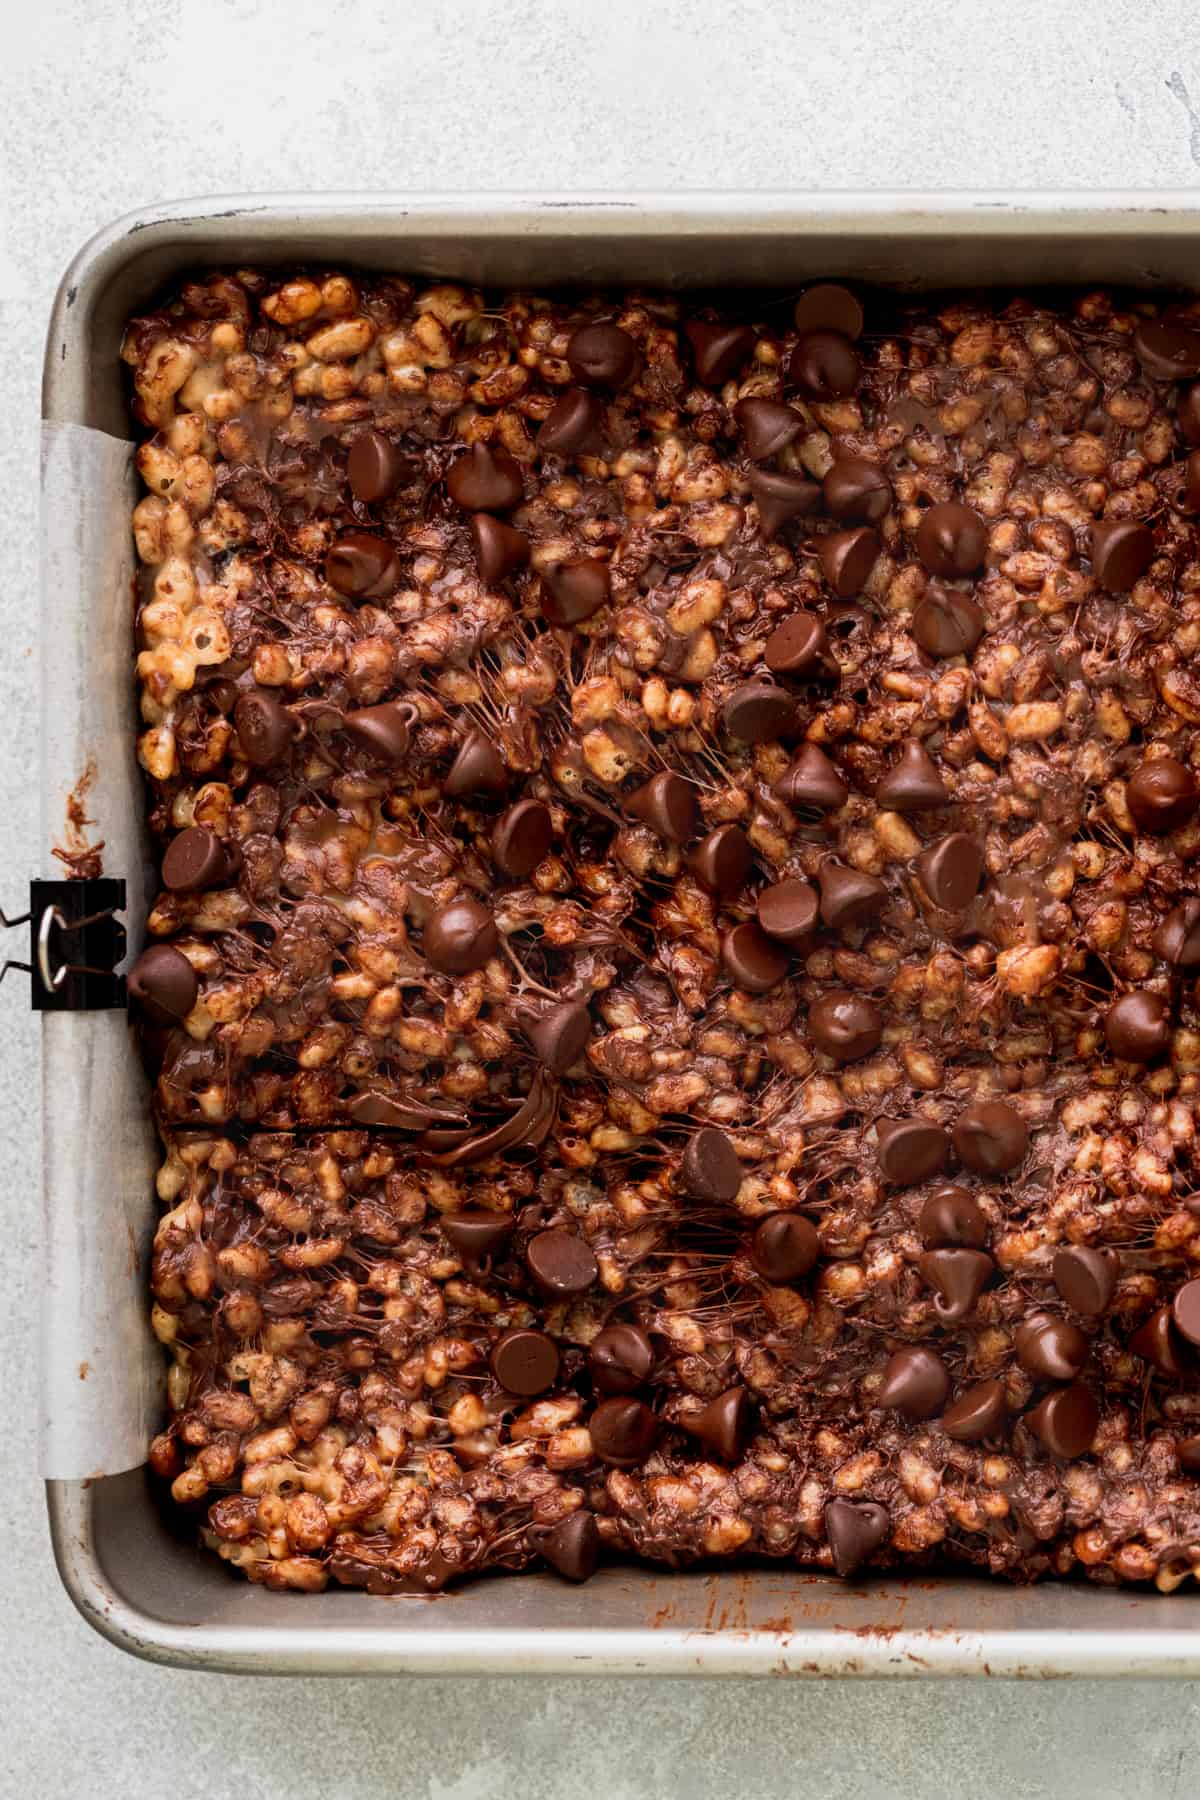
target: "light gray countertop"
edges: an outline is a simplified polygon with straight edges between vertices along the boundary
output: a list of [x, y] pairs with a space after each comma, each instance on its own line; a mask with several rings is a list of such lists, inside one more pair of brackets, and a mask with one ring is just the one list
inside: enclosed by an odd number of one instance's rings
[[[37, 733], [35, 526], [40, 356], [50, 297], [69, 255], [102, 222], [145, 201], [215, 191], [505, 187], [514, 189], [1188, 187], [1200, 183], [1200, 66], [1195, 0], [791, 0], [156, 0], [31, 0], [8, 16], [0, 78], [0, 417], [0, 492], [9, 497], [0, 614], [0, 783], [3, 787], [0, 906], [18, 911], [25, 876], [47, 870], [35, 840]], [[0, 1311], [9, 1498], [0, 1690], [0, 1792], [53, 1799], [122, 1793], [206, 1800], [401, 1795], [440, 1800], [490, 1797], [832, 1794], [842, 1796], [1111, 1796], [1165, 1800], [1195, 1792], [1200, 1712], [1191, 1686], [726, 1683], [547, 1680], [325, 1682], [190, 1676], [134, 1663], [88, 1633], [57, 1586], [48, 1547], [34, 1438], [37, 1236], [36, 1032], [15, 977], [0, 1010], [0, 1082], [8, 1163], [1, 1191], [9, 1288]]]

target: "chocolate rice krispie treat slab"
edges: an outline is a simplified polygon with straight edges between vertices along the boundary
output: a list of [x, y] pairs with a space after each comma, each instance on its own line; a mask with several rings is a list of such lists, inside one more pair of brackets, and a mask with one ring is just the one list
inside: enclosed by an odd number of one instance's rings
[[146, 496], [139, 504], [141, 743], [163, 880], [130, 989], [141, 1010], [165, 1149], [153, 1316], [172, 1357], [171, 1416], [152, 1461], [224, 1556], [269, 1585], [427, 1591], [469, 1571], [539, 1562], [584, 1579], [602, 1547], [666, 1563], [767, 1555], [814, 1568], [973, 1565], [1023, 1580], [1057, 1573], [1176, 1586], [1200, 1564], [1200, 1251], [1193, 1203], [1198, 1079], [1200, 645], [1200, 310], [1116, 297], [863, 299], [834, 284], [711, 305], [642, 293], [549, 300], [363, 276], [237, 272], [194, 282], [128, 329]]

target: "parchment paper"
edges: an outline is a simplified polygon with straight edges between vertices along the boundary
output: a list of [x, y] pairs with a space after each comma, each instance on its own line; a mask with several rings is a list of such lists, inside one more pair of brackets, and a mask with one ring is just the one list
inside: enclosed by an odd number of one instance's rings
[[[157, 1160], [146, 1087], [124, 1011], [43, 1015], [43, 1176], [45, 1275], [42, 1320], [41, 1458], [44, 1477], [70, 1480], [117, 1473], [141, 1464], [162, 1410], [163, 1358], [148, 1327], [147, 1259], [155, 1219], [154, 1172]], [[132, 678], [133, 552], [129, 520], [136, 493], [132, 445], [91, 428], [57, 422], [42, 427], [43, 820], [40, 875], [64, 873], [50, 852], [67, 842], [67, 799], [88, 768], [95, 770], [84, 799], [90, 842], [103, 841], [103, 873], [126, 879], [131, 954], [139, 950], [148, 881], [141, 783], [135, 752], [137, 721]]]

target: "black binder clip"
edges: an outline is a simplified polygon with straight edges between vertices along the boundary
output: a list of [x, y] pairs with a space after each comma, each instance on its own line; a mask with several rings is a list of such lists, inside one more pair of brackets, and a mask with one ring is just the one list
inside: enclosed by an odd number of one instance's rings
[[126, 907], [126, 885], [124, 879], [99, 877], [81, 880], [33, 880], [30, 884], [30, 904], [27, 913], [11, 920], [0, 911], [0, 924], [7, 928], [29, 924], [29, 962], [8, 958], [0, 969], [0, 980], [14, 967], [31, 975], [31, 1005], [36, 1012], [116, 1009], [125, 1007], [125, 978], [113, 970], [126, 954], [126, 928], [115, 915]]

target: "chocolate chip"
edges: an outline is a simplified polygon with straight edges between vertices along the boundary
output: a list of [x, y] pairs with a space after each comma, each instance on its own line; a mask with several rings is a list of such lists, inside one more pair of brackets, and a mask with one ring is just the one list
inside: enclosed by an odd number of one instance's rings
[[925, 596], [917, 606], [913, 615], [913, 634], [920, 646], [932, 657], [945, 658], [960, 655], [969, 656], [982, 636], [984, 621], [983, 612], [973, 599], [961, 592], [931, 584]]
[[759, 924], [769, 937], [789, 946], [801, 946], [809, 941], [816, 929], [818, 912], [818, 898], [816, 890], [805, 880], [789, 878], [763, 889], [757, 897], [756, 910]]
[[892, 504], [892, 489], [885, 473], [877, 464], [860, 457], [845, 457], [834, 462], [826, 473], [823, 484], [823, 493], [826, 510], [836, 519], [870, 524], [876, 524], [885, 517]]
[[710, 892], [723, 899], [732, 899], [742, 889], [751, 869], [753, 856], [749, 841], [740, 827], [732, 823], [715, 828], [703, 838], [692, 857], [691, 866], [698, 881]]
[[1177, 1290], [1172, 1303], [1172, 1316], [1175, 1327], [1189, 1343], [1200, 1347], [1200, 1279], [1192, 1279], [1185, 1283]]
[[1173, 1323], [1171, 1306], [1165, 1305], [1158, 1307], [1130, 1338], [1128, 1347], [1134, 1354], [1148, 1361], [1160, 1372], [1173, 1379], [1180, 1379], [1189, 1372], [1187, 1353]]
[[721, 960], [727, 972], [737, 986], [751, 993], [766, 993], [786, 977], [790, 964], [789, 956], [754, 922], [743, 922], [726, 931], [722, 937], [720, 947]]
[[917, 1224], [925, 1247], [959, 1246], [980, 1249], [986, 1248], [989, 1240], [988, 1222], [973, 1195], [962, 1187], [948, 1184], [930, 1196], [923, 1205]]
[[1153, 379], [1166, 380], [1189, 379], [1200, 374], [1200, 331], [1180, 321], [1155, 318], [1140, 320], [1134, 332], [1133, 348], [1144, 372]]
[[1087, 1361], [1090, 1346], [1086, 1335], [1070, 1322], [1045, 1314], [1036, 1314], [1019, 1325], [1014, 1336], [1014, 1343], [1020, 1365], [1037, 1379], [1051, 1381], [1071, 1381], [1078, 1375]]
[[952, 1137], [955, 1150], [961, 1162], [976, 1173], [991, 1175], [1006, 1173], [1021, 1165], [1028, 1148], [1028, 1129], [1020, 1113], [1004, 1102], [983, 1100], [971, 1103], [960, 1114], [953, 1127]]
[[880, 912], [889, 897], [885, 884], [865, 872], [826, 860], [817, 871], [820, 890], [820, 914], [823, 922], [832, 929], [840, 931], [866, 923]]
[[719, 1460], [730, 1465], [739, 1462], [750, 1428], [753, 1410], [750, 1394], [738, 1385], [723, 1392], [700, 1411], [680, 1421], [686, 1430], [698, 1439]]
[[481, 1211], [461, 1211], [442, 1215], [439, 1221], [442, 1232], [450, 1243], [458, 1252], [464, 1268], [469, 1272], [477, 1272], [493, 1254], [506, 1244], [513, 1230], [513, 1220], [507, 1216]]
[[525, 1260], [535, 1283], [544, 1295], [552, 1299], [576, 1296], [587, 1291], [598, 1278], [598, 1268], [594, 1254], [586, 1242], [575, 1233], [561, 1228], [552, 1228], [536, 1233], [525, 1249]]
[[818, 329], [801, 335], [791, 352], [788, 364], [788, 375], [810, 399], [822, 402], [849, 397], [856, 392], [861, 376], [860, 360], [850, 340], [837, 331]]
[[1091, 537], [1091, 556], [1093, 573], [1098, 584], [1109, 592], [1128, 592], [1146, 571], [1155, 554], [1154, 538], [1149, 528], [1139, 521], [1126, 519], [1099, 522], [1093, 527]]
[[935, 1291], [935, 1310], [944, 1320], [955, 1321], [964, 1318], [971, 1312], [994, 1270], [993, 1259], [984, 1252], [964, 1247], [946, 1247], [924, 1252], [918, 1259], [918, 1267], [923, 1277]]
[[1177, 421], [1182, 435], [1189, 444], [1200, 445], [1200, 382], [1194, 382], [1180, 397], [1177, 414]]
[[542, 613], [552, 625], [568, 627], [585, 621], [607, 604], [610, 598], [610, 574], [607, 562], [598, 558], [580, 556], [569, 559], [542, 572]]
[[281, 702], [270, 692], [259, 689], [239, 697], [234, 710], [234, 727], [242, 754], [246, 761], [257, 767], [269, 767], [281, 761], [286, 754], [295, 734], [295, 722]]
[[618, 1468], [630, 1469], [645, 1461], [655, 1446], [658, 1434], [658, 1421], [653, 1412], [641, 1400], [626, 1396], [606, 1399], [597, 1406], [588, 1423], [593, 1450], [602, 1461]]
[[850, 340], [857, 340], [863, 329], [863, 309], [857, 297], [843, 285], [832, 283], [817, 283], [805, 290], [795, 303], [793, 316], [797, 331], [802, 335], [817, 331], [835, 332]]
[[581, 327], [572, 334], [567, 346], [567, 360], [577, 381], [589, 386], [616, 389], [626, 386], [636, 374], [640, 365], [640, 357], [637, 344], [629, 334], [610, 322], [598, 322]]
[[399, 567], [391, 544], [387, 539], [365, 532], [350, 532], [338, 538], [329, 549], [325, 562], [325, 576], [330, 585], [343, 595], [355, 597], [383, 597], [395, 590], [399, 580]]
[[1176, 1451], [1180, 1468], [1185, 1472], [1194, 1475], [1200, 1475], [1200, 1436], [1191, 1436], [1178, 1439], [1176, 1443]]
[[528, 565], [530, 558], [530, 540], [525, 533], [484, 512], [472, 514], [471, 526], [480, 578], [489, 585], [499, 582]]
[[952, 501], [934, 504], [925, 512], [917, 529], [915, 543], [921, 562], [931, 574], [947, 579], [961, 578], [974, 573], [983, 563], [987, 545], [986, 526], [977, 512], [961, 503]]
[[444, 780], [442, 791], [448, 797], [455, 798], [478, 793], [502, 794], [508, 786], [508, 771], [491, 739], [478, 727], [471, 727], [464, 736], [453, 763]]
[[750, 681], [737, 686], [723, 703], [722, 716], [726, 730], [733, 736], [748, 744], [759, 744], [777, 739], [787, 734], [796, 722], [796, 703], [785, 689], [768, 682]]
[[942, 1408], [950, 1388], [950, 1377], [943, 1359], [929, 1348], [908, 1346], [894, 1353], [886, 1365], [880, 1385], [874, 1397], [875, 1405], [893, 1409], [912, 1420], [921, 1420], [931, 1417]]
[[876, 1126], [878, 1163], [885, 1180], [898, 1185], [912, 1185], [926, 1180], [944, 1168], [950, 1152], [950, 1137], [941, 1127], [921, 1119], [911, 1118], [902, 1120], [880, 1119]]
[[652, 1342], [646, 1332], [635, 1324], [621, 1322], [603, 1328], [592, 1341], [589, 1350], [589, 1369], [594, 1388], [605, 1396], [630, 1394], [649, 1379], [655, 1360]]
[[129, 971], [126, 984], [128, 994], [149, 1018], [159, 1024], [173, 1025], [193, 1009], [199, 990], [198, 979], [191, 963], [184, 954], [170, 945], [158, 944], [146, 948]]
[[538, 435], [537, 448], [540, 454], [567, 457], [578, 455], [599, 456], [604, 448], [604, 407], [597, 397], [581, 388], [570, 388], [562, 395], [545, 420]]
[[755, 348], [757, 341], [755, 332], [748, 326], [693, 320], [685, 323], [684, 332], [691, 346], [697, 378], [704, 385], [714, 387], [722, 385], [744, 364]]
[[817, 483], [799, 475], [772, 470], [752, 468], [747, 473], [747, 483], [757, 507], [759, 522], [759, 533], [764, 541], [772, 541], [786, 522], [796, 517], [807, 516], [815, 512], [821, 499], [821, 488]]
[[379, 760], [393, 766], [400, 766], [408, 756], [412, 725], [417, 715], [414, 707], [409, 702], [387, 702], [345, 714], [342, 727], [353, 742]]
[[1056, 1251], [1052, 1267], [1053, 1280], [1059, 1294], [1068, 1306], [1085, 1316], [1101, 1315], [1107, 1308], [1114, 1292], [1119, 1271], [1119, 1259], [1113, 1251], [1081, 1246], [1069, 1246]]
[[885, 1506], [871, 1502], [853, 1502], [838, 1498], [827, 1503], [824, 1510], [824, 1524], [835, 1571], [841, 1578], [847, 1578], [859, 1570], [878, 1547], [886, 1541], [890, 1527], [890, 1518]]
[[793, 408], [783, 403], [762, 398], [749, 398], [737, 402], [733, 409], [734, 418], [743, 438], [749, 457], [755, 461], [764, 460], [792, 442], [803, 428], [803, 419]]
[[1200, 791], [1190, 770], [1173, 756], [1163, 755], [1144, 761], [1126, 783], [1126, 796], [1129, 809], [1140, 831], [1152, 835], [1164, 835], [1175, 831], [1191, 821], [1200, 800]]
[[553, 1074], [561, 1076], [577, 1063], [590, 1041], [592, 1020], [587, 1004], [581, 999], [563, 1001], [551, 1006], [536, 1018], [524, 1022], [525, 1034], [542, 1063]]
[[695, 832], [698, 813], [696, 789], [692, 783], [674, 772], [662, 771], [633, 792], [626, 801], [629, 809], [653, 828], [660, 836], [678, 844], [686, 844]]
[[1114, 1055], [1121, 1059], [1138, 1063], [1148, 1063], [1169, 1052], [1172, 1038], [1171, 1016], [1167, 1003], [1158, 995], [1142, 989], [1120, 996], [1108, 1009], [1104, 1019], [1105, 1037]]
[[779, 1212], [762, 1219], [754, 1231], [750, 1246], [750, 1259], [758, 1274], [771, 1285], [786, 1285], [807, 1275], [819, 1260], [820, 1240], [816, 1229], [809, 1220], [796, 1213]]
[[1184, 901], [1170, 912], [1153, 933], [1151, 943], [1156, 955], [1178, 968], [1190, 972], [1200, 969], [1200, 899], [1191, 898]]
[[233, 681], [223, 676], [215, 676], [207, 680], [203, 679], [206, 671], [202, 668], [197, 671], [196, 690], [219, 714], [226, 715], [233, 711], [239, 696], [238, 688]]
[[712, 1203], [729, 1204], [736, 1199], [742, 1180], [741, 1164], [731, 1143], [724, 1133], [714, 1128], [704, 1127], [692, 1134], [684, 1154], [681, 1171], [684, 1187], [691, 1197]]
[[998, 1433], [1008, 1415], [1003, 1384], [997, 1380], [988, 1380], [973, 1385], [960, 1394], [946, 1410], [941, 1421], [941, 1430], [954, 1441], [976, 1442]]
[[478, 900], [468, 896], [460, 898], [434, 912], [425, 923], [423, 939], [425, 959], [440, 972], [448, 974], [463, 974], [482, 967], [499, 949], [499, 937], [492, 915]]
[[1099, 1423], [1099, 1410], [1092, 1392], [1083, 1384], [1076, 1382], [1048, 1394], [1035, 1409], [1024, 1416], [1023, 1422], [1040, 1440], [1052, 1454], [1067, 1459], [1079, 1458], [1090, 1449]]
[[594, 1514], [581, 1508], [547, 1531], [539, 1532], [536, 1538], [536, 1546], [545, 1561], [563, 1578], [576, 1583], [587, 1582], [595, 1572], [599, 1558], [600, 1538]]
[[192, 826], [177, 834], [172, 840], [163, 858], [162, 877], [164, 887], [173, 892], [197, 892], [224, 885], [231, 871], [230, 846], [214, 832], [202, 826]]
[[356, 437], [350, 447], [347, 459], [347, 475], [350, 488], [355, 498], [364, 503], [371, 504], [389, 497], [399, 484], [406, 467], [406, 459], [389, 438], [380, 430], [368, 429]]
[[484, 442], [476, 442], [451, 465], [446, 476], [446, 486], [451, 499], [464, 510], [469, 512], [500, 513], [517, 506], [525, 496], [521, 467], [508, 451]]
[[775, 787], [774, 793], [788, 805], [795, 807], [811, 807], [826, 811], [839, 810], [848, 797], [849, 788], [825, 753], [816, 744], [806, 744]]
[[883, 1019], [877, 1007], [864, 997], [847, 991], [836, 990], [825, 994], [810, 1007], [808, 1018], [809, 1034], [818, 1049], [840, 1064], [859, 1060], [873, 1052], [882, 1040]]
[[821, 536], [817, 545], [817, 555], [825, 580], [839, 598], [847, 599], [858, 595], [865, 587], [882, 549], [882, 541], [873, 527], [861, 526]]
[[798, 611], [778, 625], [767, 638], [764, 650], [764, 662], [772, 672], [796, 677], [838, 674], [839, 670], [822, 621], [815, 615], [805, 611]]
[[879, 785], [876, 794], [877, 804], [898, 813], [914, 812], [950, 804], [951, 797], [933, 760], [918, 739], [909, 739], [902, 745], [900, 757]]
[[490, 1366], [495, 1379], [510, 1393], [524, 1397], [531, 1397], [543, 1393], [553, 1386], [559, 1373], [560, 1361], [558, 1350], [552, 1338], [537, 1329], [515, 1328], [506, 1332], [498, 1339], [491, 1353]]
[[934, 904], [946, 911], [961, 911], [967, 907], [977, 891], [983, 871], [983, 855], [979, 846], [964, 833], [952, 833], [916, 858], [914, 867], [925, 890]]
[[553, 823], [550, 810], [543, 804], [530, 798], [517, 802], [503, 813], [494, 827], [492, 838], [492, 855], [497, 869], [511, 879], [524, 879], [534, 871], [548, 853], [553, 839]]

